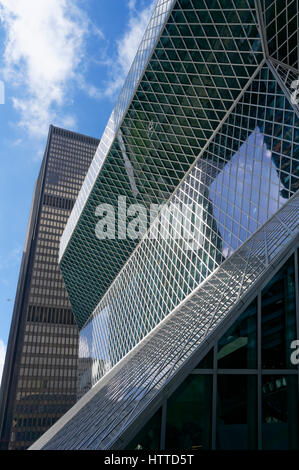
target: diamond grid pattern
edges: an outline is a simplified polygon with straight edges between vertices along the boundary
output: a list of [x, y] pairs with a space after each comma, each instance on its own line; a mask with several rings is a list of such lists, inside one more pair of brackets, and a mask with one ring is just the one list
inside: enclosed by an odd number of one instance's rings
[[299, 17], [298, 0], [281, 0], [277, 1], [269, 0], [263, 0], [264, 19], [266, 27], [266, 33], [269, 51], [270, 56], [277, 60], [298, 70], [299, 46]]
[[121, 437], [127, 428], [161, 391], [186, 363], [190, 357], [200, 346], [203, 340], [227, 315], [246, 292], [256, 284], [261, 276], [278, 255], [298, 234], [298, 220], [299, 196], [296, 195], [237, 251], [216, 270], [212, 276], [195, 291], [192, 296], [171, 315], [145, 340], [137, 348], [113, 374], [109, 380], [97, 386], [98, 388], [85, 405], [79, 406], [75, 412], [70, 411], [64, 425], [57, 425], [38, 441], [35, 448], [52, 449], [109, 449], [121, 441]]
[[159, 35], [171, 8], [175, 0], [158, 0], [157, 4], [136, 55], [127, 77], [123, 88], [119, 96], [101, 140], [92, 163], [78, 197], [72, 213], [61, 240], [60, 253], [60, 259], [66, 247], [70, 237], [75, 228], [84, 207], [112, 143], [124, 114], [129, 104], [134, 90], [138, 82], [139, 78], [150, 55], [154, 44]]
[[[117, 196], [126, 195], [128, 204], [141, 203], [148, 207], [151, 203], [160, 204], [169, 198], [235, 101], [263, 58], [253, 1], [244, 1], [237, 6], [218, 1], [209, 2], [177, 1], [174, 6], [149, 61], [116, 137], [102, 164], [97, 163], [100, 171], [78, 222], [61, 260], [61, 267], [78, 323], [82, 327], [129, 257], [139, 240], [96, 240], [95, 235], [95, 211], [98, 204], [105, 202], [117, 207]], [[65, 247], [67, 234], [77, 209], [75, 208], [62, 241], [62, 252]]]
[[[294, 130], [299, 128], [299, 121], [268, 67], [264, 66], [260, 71], [221, 127], [214, 138], [184, 180], [151, 228], [151, 232], [142, 240], [81, 331], [80, 338], [80, 358], [93, 360], [91, 386], [95, 383], [166, 316], [254, 232], [291, 197], [299, 180], [299, 168], [298, 153], [293, 146]], [[191, 223], [187, 230], [187, 237], [182, 237], [187, 207], [192, 201], [193, 220], [200, 223]], [[151, 234], [161, 233], [161, 227], [165, 227], [169, 220], [172, 230], [167, 240], [162, 237], [150, 238]], [[196, 241], [195, 245], [186, 244], [186, 239]], [[291, 178], [286, 180], [286, 175], [290, 175], [290, 168], [294, 169]], [[87, 384], [81, 383], [82, 392], [86, 390]], [[201, 208], [200, 214], [195, 211]]]
[[[36, 448], [57, 449], [93, 449], [118, 448], [128, 427], [188, 362], [190, 357], [267, 270], [269, 266], [298, 234], [299, 176], [299, 131], [298, 108], [290, 103], [290, 85], [298, 76], [298, 1], [178, 0], [174, 2], [159, 2], [147, 33], [114, 112], [111, 117], [90, 171], [67, 227], [61, 245], [61, 264], [80, 327], [80, 361], [84, 372], [80, 383], [82, 393], [95, 385], [82, 402], [36, 444]], [[141, 241], [129, 240], [96, 242], [92, 233], [96, 205], [104, 201], [115, 205], [119, 194], [126, 195], [129, 204], [139, 202], [144, 204], [168, 202]], [[259, 31], [267, 42], [270, 58], [262, 56]], [[161, 237], [161, 230], [170, 225], [172, 230], [169, 237]], [[188, 209], [193, 215], [186, 227], [185, 218]]]
[[[272, 60], [272, 64], [281, 80], [282, 80], [285, 86], [285, 91], [292, 103], [292, 94], [296, 96], [296, 99], [299, 95], [299, 92], [296, 91], [296, 87], [298, 89], [295, 84], [299, 79], [299, 72], [292, 69], [279, 62], [273, 61]], [[299, 113], [299, 103], [293, 102], [293, 106], [296, 111], [297, 109], [297, 116]]]

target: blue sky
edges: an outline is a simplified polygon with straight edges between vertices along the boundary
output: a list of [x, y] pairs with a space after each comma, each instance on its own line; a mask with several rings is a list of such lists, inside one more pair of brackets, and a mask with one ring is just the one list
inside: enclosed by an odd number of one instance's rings
[[1, 165], [0, 180], [0, 381], [8, 337], [16, 288], [34, 184], [38, 174], [50, 123], [59, 126], [100, 138], [106, 125], [116, 99], [133, 59], [156, 0], [0, 0], [0, 79], [5, 85], [5, 103], [0, 105], [0, 161]]

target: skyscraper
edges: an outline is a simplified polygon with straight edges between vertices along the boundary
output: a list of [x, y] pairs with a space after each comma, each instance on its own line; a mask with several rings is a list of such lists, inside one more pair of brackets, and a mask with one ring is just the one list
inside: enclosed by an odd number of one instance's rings
[[2, 381], [0, 400], [0, 432], [2, 449], [25, 449], [43, 433], [76, 402], [78, 343], [78, 330], [60, 271], [58, 265], [59, 240], [97, 147], [98, 143], [96, 139], [55, 127], [50, 126], [46, 149], [37, 181], [35, 186], [30, 216], [18, 283]]
[[[159, 0], [61, 239], [60, 265], [80, 331], [79, 359], [82, 399], [31, 448], [38, 449], [121, 449], [128, 448], [171, 449], [175, 448], [242, 449], [299, 448], [298, 391], [299, 367], [292, 355], [294, 344], [299, 335], [298, 259], [299, 159], [299, 108], [292, 96], [295, 82], [299, 77], [299, 9], [297, 0]], [[130, 238], [127, 226], [116, 239], [97, 238], [97, 223], [105, 207], [107, 224], [118, 219], [118, 231], [122, 223], [109, 207], [116, 207], [120, 195], [128, 203], [129, 224], [136, 208], [165, 203], [141, 238]], [[167, 237], [160, 236], [169, 219], [172, 230]]]

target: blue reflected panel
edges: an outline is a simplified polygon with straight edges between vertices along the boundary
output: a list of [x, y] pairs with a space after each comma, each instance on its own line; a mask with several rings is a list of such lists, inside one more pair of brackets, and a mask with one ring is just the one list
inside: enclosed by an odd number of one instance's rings
[[[103, 329], [108, 327], [102, 316], [102, 311], [109, 304], [110, 313], [109, 332], [109, 368], [113, 366], [162, 320], [172, 311], [208, 276], [272, 215], [282, 206], [293, 193], [299, 183], [297, 155], [292, 150], [290, 127], [293, 126], [295, 136], [298, 125], [297, 118], [268, 68], [264, 66], [207, 147], [199, 156], [195, 165], [184, 179], [151, 227], [153, 233], [158, 233], [163, 221], [172, 220], [172, 230], [166, 238], [159, 236], [143, 238], [117, 277], [92, 314], [91, 320], [95, 333], [91, 336], [96, 359], [103, 360], [101, 338], [107, 338]], [[186, 207], [191, 207], [192, 218], [186, 226]], [[92, 385], [99, 379], [98, 369], [92, 376]], [[287, 110], [282, 114], [281, 106]]]
[[264, 141], [264, 137], [258, 126], [219, 173], [211, 184], [209, 196], [213, 204], [213, 211], [223, 243], [223, 256], [227, 257], [234, 251], [261, 225], [288, 200], [281, 196], [283, 186], [279, 179], [275, 165], [272, 159], [272, 152], [267, 147]]
[[94, 322], [90, 321], [80, 333], [79, 342], [78, 376], [78, 385], [77, 389], [78, 393], [78, 398], [80, 398], [92, 387], [94, 380], [98, 380], [102, 376], [111, 369], [111, 362], [109, 352], [109, 345], [111, 342], [109, 338], [110, 334], [109, 313], [109, 308], [107, 306], [99, 313], [98, 320], [101, 325], [101, 336], [98, 335]]
[[141, 75], [153, 49], [153, 47], [163, 27], [169, 12], [175, 0], [158, 0], [155, 8], [131, 67], [110, 118], [104, 132], [97, 150], [75, 204], [62, 236], [60, 244], [59, 259], [61, 259], [78, 221], [82, 211], [88, 198], [106, 157], [130, 102]]

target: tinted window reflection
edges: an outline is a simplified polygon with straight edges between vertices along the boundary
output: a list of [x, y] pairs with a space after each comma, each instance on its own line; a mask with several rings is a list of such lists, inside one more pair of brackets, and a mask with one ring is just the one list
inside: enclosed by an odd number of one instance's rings
[[166, 445], [166, 449], [209, 449], [211, 445], [211, 416], [212, 394], [212, 376], [208, 375], [190, 375], [170, 398], [167, 403]]
[[196, 368], [197, 369], [212, 369], [213, 367], [213, 354], [214, 350], [213, 347], [199, 363]]
[[290, 347], [291, 343], [296, 337], [295, 302], [294, 275], [294, 262], [292, 256], [279, 272], [275, 275], [262, 292], [262, 364], [263, 368], [294, 368], [290, 361], [290, 357], [293, 350]]
[[257, 330], [256, 301], [254, 301], [239, 318], [221, 339], [218, 344], [218, 368], [256, 368], [257, 365], [256, 360], [256, 332]]
[[257, 381], [255, 376], [237, 375], [218, 375], [217, 380], [218, 384], [217, 389], [217, 428], [216, 433], [218, 449], [255, 449], [257, 444]]

